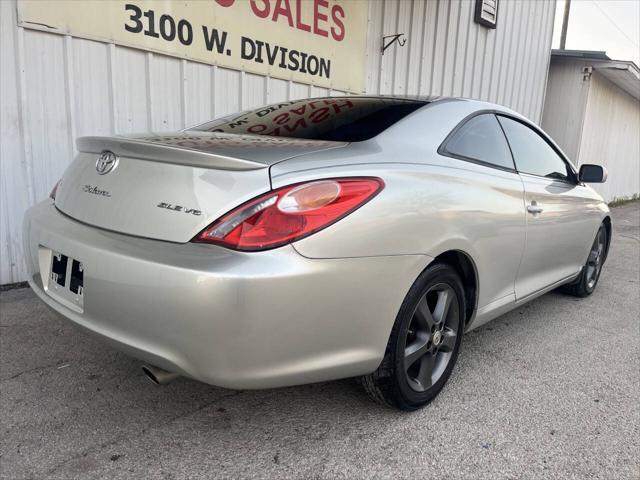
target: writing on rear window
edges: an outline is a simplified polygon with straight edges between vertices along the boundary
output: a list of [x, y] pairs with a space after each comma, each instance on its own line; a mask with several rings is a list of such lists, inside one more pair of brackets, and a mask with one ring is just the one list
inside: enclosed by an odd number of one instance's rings
[[425, 105], [427, 101], [389, 98], [349, 97], [327, 97], [274, 104], [221, 118], [194, 128], [193, 130], [213, 132], [260, 135], [318, 140], [352, 142], [366, 140], [377, 135], [417, 109]]

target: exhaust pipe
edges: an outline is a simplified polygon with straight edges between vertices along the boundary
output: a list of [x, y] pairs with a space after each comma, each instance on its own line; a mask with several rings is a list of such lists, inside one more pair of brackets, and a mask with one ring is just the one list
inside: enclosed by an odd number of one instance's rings
[[149, 365], [143, 365], [142, 370], [146, 377], [150, 379], [155, 385], [161, 385], [168, 384], [180, 376], [176, 373], [167, 371], [158, 367], [153, 366]]

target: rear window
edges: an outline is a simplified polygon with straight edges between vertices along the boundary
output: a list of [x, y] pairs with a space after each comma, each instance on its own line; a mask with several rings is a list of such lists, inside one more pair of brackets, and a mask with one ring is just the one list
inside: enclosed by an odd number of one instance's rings
[[302, 100], [269, 105], [255, 110], [247, 111], [221, 118], [201, 125], [192, 129], [198, 131], [216, 132], [240, 134], [251, 134], [330, 141], [355, 142], [367, 140], [377, 135], [417, 109], [425, 105], [427, 101], [385, 98], [347, 97], [333, 97]]

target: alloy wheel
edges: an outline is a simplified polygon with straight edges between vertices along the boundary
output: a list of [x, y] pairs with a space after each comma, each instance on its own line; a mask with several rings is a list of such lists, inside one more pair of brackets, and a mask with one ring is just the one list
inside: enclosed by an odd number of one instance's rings
[[590, 290], [594, 288], [599, 276], [603, 264], [606, 245], [606, 235], [605, 231], [602, 227], [598, 232], [593, 244], [587, 261], [586, 272], [587, 288]]
[[459, 325], [459, 304], [457, 296], [453, 288], [447, 284], [441, 283], [431, 287], [419, 301], [414, 311], [406, 336], [404, 351], [404, 369], [407, 382], [414, 391], [424, 392], [435, 384], [443, 374], [452, 357], [457, 338]]

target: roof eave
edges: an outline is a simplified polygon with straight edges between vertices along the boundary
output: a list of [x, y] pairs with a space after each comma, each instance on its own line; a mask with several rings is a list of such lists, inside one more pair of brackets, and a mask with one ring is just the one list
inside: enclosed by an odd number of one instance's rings
[[556, 59], [571, 59], [582, 60], [590, 63], [594, 70], [595, 70], [624, 91], [629, 94], [637, 100], [640, 100], [640, 69], [633, 61], [614, 60], [610, 59], [604, 51], [570, 50], [554, 50], [552, 52], [552, 57]]

